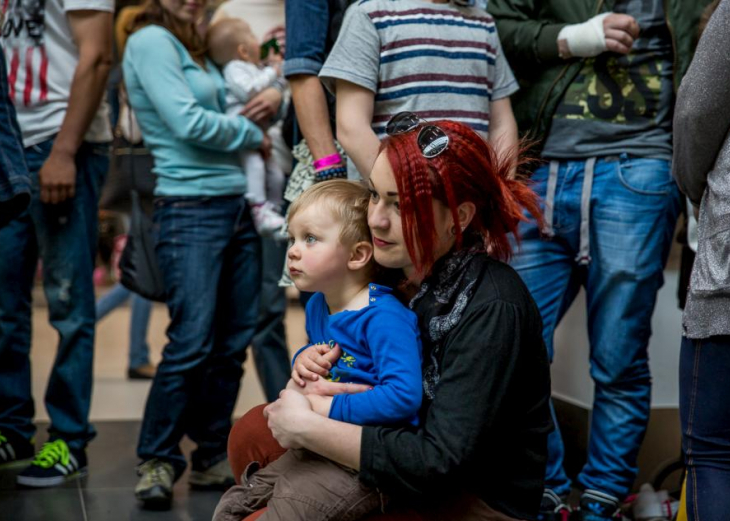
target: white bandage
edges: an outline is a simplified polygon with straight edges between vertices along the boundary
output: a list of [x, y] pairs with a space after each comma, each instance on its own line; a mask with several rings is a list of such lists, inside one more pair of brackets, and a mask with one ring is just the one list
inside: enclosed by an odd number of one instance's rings
[[603, 20], [613, 12], [599, 14], [583, 23], [565, 26], [560, 32], [558, 36], [558, 41], [565, 40], [571, 55], [577, 57], [593, 57], [598, 55], [607, 50], [604, 30], [603, 25]]

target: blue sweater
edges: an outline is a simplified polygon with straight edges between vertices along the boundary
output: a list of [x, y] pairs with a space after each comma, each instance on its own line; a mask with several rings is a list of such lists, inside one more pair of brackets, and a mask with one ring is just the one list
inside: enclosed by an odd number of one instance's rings
[[359, 425], [418, 424], [418, 413], [422, 401], [421, 345], [416, 315], [400, 303], [391, 293], [391, 289], [370, 283], [369, 305], [359, 310], [345, 311], [330, 315], [323, 294], [317, 293], [309, 300], [306, 310], [306, 327], [311, 344], [339, 344], [343, 351], [341, 357], [331, 371], [333, 381], [373, 385], [374, 390], [362, 393], [338, 395], [334, 397], [330, 411], [330, 418]]
[[239, 149], [257, 149], [263, 138], [261, 130], [245, 117], [225, 114], [225, 84], [220, 72], [212, 62], [206, 59], [205, 69], [195, 62], [179, 40], [163, 27], [150, 25], [129, 36], [124, 53], [123, 70], [126, 88], [146, 145], [153, 155], [155, 165], [153, 171], [157, 176], [156, 196], [214, 196], [243, 194], [246, 189], [246, 179], [240, 165], [238, 153]]

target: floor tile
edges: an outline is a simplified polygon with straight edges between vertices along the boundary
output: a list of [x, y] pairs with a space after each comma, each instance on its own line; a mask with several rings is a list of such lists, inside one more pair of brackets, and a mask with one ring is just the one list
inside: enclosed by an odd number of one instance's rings
[[80, 489], [78, 487], [71, 489], [47, 489], [12, 491], [0, 490], [0, 521], [85, 521], [84, 516]]

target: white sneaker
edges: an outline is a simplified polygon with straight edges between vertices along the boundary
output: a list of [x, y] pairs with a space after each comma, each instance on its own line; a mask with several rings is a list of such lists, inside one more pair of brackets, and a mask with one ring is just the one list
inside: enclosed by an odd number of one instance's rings
[[271, 202], [267, 201], [257, 205], [253, 205], [251, 210], [255, 228], [260, 236], [271, 236], [283, 226], [285, 219], [276, 209], [274, 205]]

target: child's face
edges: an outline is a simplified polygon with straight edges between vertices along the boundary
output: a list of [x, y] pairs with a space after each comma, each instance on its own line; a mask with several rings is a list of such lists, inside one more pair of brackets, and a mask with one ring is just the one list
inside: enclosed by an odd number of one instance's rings
[[255, 64], [259, 64], [261, 60], [260, 56], [261, 50], [259, 43], [250, 28], [242, 38], [238, 48], [238, 55], [239, 59]]
[[289, 223], [289, 248], [287, 254], [287, 267], [296, 286], [300, 291], [315, 292], [325, 292], [340, 285], [348, 272], [348, 264], [351, 254], [351, 249], [342, 244], [340, 240], [341, 224], [335, 220], [333, 213], [321, 205], [311, 205], [296, 213]]

